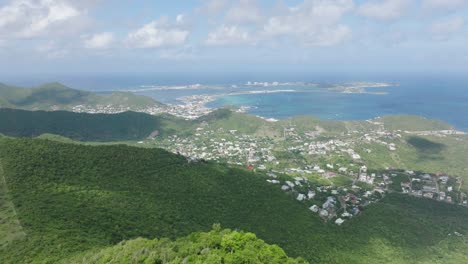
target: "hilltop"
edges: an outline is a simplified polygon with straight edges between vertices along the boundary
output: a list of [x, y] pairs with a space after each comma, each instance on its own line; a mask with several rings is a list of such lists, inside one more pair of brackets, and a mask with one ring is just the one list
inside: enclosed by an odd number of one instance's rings
[[73, 110], [78, 111], [88, 109], [92, 109], [105, 108], [126, 111], [133, 109], [141, 109], [155, 107], [160, 107], [162, 104], [148, 97], [122, 92], [115, 92], [104, 94], [73, 89], [59, 83], [50, 83], [30, 88], [26, 88], [6, 85], [0, 83], [0, 108], [13, 108], [31, 110]]
[[447, 263], [466, 262], [468, 248], [462, 238], [447, 235], [456, 232], [464, 234], [468, 233], [468, 209], [459, 206], [394, 194], [386, 197], [380, 203], [368, 206], [362, 215], [341, 226], [323, 222], [292, 194], [285, 193], [278, 188], [266, 182], [263, 175], [242, 169], [209, 162], [189, 163], [186, 158], [159, 149], [137, 148], [123, 145], [95, 146], [62, 143], [43, 139], [17, 139], [0, 137], [0, 161], [6, 185], [4, 198], [17, 213], [0, 224], [20, 223], [16, 235], [11, 235], [0, 250], [4, 263], [51, 262], [66, 261], [78, 255], [102, 251], [104, 255], [115, 250], [107, 248], [122, 241], [142, 237], [147, 239], [164, 238], [175, 239], [189, 235], [194, 232], [209, 231], [214, 223], [219, 223], [224, 227], [254, 233], [266, 243], [280, 245], [290, 257], [301, 256], [313, 263], [436, 263], [441, 258]]
[[220, 230], [220, 228], [215, 226], [213, 230], [206, 233], [198, 232], [186, 237], [180, 238], [175, 241], [171, 241], [167, 239], [156, 239], [152, 240], [141, 238], [121, 242], [117, 245], [112, 247], [106, 248], [96, 253], [88, 253], [83, 256], [75, 257], [71, 260], [66, 260], [65, 263], [81, 263], [85, 264], [98, 263], [130, 263], [136, 260], [141, 263], [224, 263], [228, 264], [247, 263], [284, 264], [297, 264], [301, 263], [306, 264], [306, 260], [288, 258], [284, 251], [276, 245], [269, 245], [257, 238], [255, 234], [228, 230]]

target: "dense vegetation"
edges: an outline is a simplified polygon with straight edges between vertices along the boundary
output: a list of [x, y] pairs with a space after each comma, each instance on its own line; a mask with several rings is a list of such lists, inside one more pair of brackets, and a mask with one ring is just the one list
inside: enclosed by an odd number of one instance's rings
[[[200, 231], [209, 231], [214, 223], [219, 223], [224, 227], [252, 232], [268, 243], [280, 245], [288, 255], [295, 257], [301, 256], [311, 262], [328, 263], [462, 263], [468, 260], [467, 252], [468, 246], [462, 238], [447, 235], [456, 232], [468, 234], [468, 210], [461, 207], [398, 195], [389, 195], [381, 203], [372, 205], [358, 217], [339, 227], [331, 223], [326, 224], [295, 199], [279, 190], [278, 186], [267, 184], [262, 176], [243, 170], [210, 163], [187, 163], [185, 158], [157, 149], [134, 148], [122, 145], [104, 146], [89, 146], [62, 143], [40, 139], [20, 139], [0, 138], [0, 162], [9, 192], [7, 196], [16, 209], [16, 215], [27, 238], [8, 241], [0, 251], [4, 263], [50, 262], [65, 261], [89, 251], [94, 253], [125, 240], [141, 237], [149, 239], [165, 237], [175, 239]], [[104, 249], [103, 256], [106, 252], [118, 249]]]
[[157, 239], [151, 240], [140, 238], [128, 241], [124, 241], [115, 246], [104, 249], [96, 253], [89, 253], [84, 256], [74, 257], [74, 259], [64, 261], [68, 263], [98, 264], [115, 263], [198, 263], [215, 264], [224, 263], [228, 264], [249, 263], [282, 264], [306, 263], [305, 260], [288, 258], [284, 251], [279, 247], [275, 245], [269, 245], [257, 238], [254, 234], [227, 230], [221, 230], [218, 225], [211, 231], [207, 233], [196, 232], [187, 237], [180, 238], [173, 242], [167, 239]]
[[59, 83], [51, 83], [31, 88], [23, 88], [5, 85], [0, 83], [0, 108], [13, 108], [35, 110], [67, 110], [77, 105], [85, 105], [95, 107], [99, 105], [104, 106], [111, 105], [115, 107], [120, 107], [141, 108], [155, 106], [161, 104], [148, 97], [131, 94], [132, 93], [117, 92], [106, 94], [101, 94], [85, 91], [72, 89]]
[[167, 115], [154, 116], [142, 113], [128, 112], [117, 114], [97, 114], [77, 113], [62, 111], [44, 112], [46, 111], [28, 111], [12, 109], [0, 109], [0, 133], [10, 136], [19, 137], [36, 137], [46, 133], [60, 135], [71, 139], [83, 141], [114, 141], [137, 140], [147, 138], [152, 132], [157, 130], [159, 136], [164, 136], [175, 133], [176, 129], [180, 134], [184, 129], [184, 127], [189, 125], [186, 121]]

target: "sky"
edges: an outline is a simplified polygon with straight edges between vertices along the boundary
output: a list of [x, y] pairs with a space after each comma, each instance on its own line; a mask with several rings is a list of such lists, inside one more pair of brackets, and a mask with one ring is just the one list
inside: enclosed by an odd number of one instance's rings
[[447, 72], [468, 73], [468, 0], [241, 0], [235, 1], [221, 0], [53, 0], [0, 0], [0, 74], [78, 73], [187, 72], [346, 72]]

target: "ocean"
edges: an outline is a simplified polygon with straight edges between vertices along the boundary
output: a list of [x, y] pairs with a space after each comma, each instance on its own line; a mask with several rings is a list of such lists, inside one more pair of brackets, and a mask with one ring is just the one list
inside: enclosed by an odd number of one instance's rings
[[[449, 123], [458, 129], [468, 131], [468, 76], [444, 74], [392, 74], [382, 75], [334, 74], [318, 74], [298, 73], [292, 74], [218, 73], [214, 74], [180, 73], [160, 74], [103, 74], [63, 76], [50, 76], [44, 75], [26, 78], [1, 80], [10, 84], [31, 86], [53, 81], [58, 81], [73, 88], [102, 92], [120, 90], [132, 90], [139, 94], [143, 94], [165, 103], [178, 103], [177, 98], [190, 95], [220, 95], [207, 105], [211, 107], [234, 106], [249, 106], [249, 113], [263, 117], [279, 119], [300, 115], [310, 115], [329, 120], [363, 120], [386, 115], [407, 114], [439, 119]], [[393, 84], [393, 86], [367, 89], [368, 92], [381, 92], [377, 93], [342, 93], [325, 89], [331, 85], [351, 82], [383, 82]], [[269, 82], [301, 82], [314, 83], [318, 85], [305, 87], [293, 84], [276, 87], [247, 87], [243, 85], [248, 81]], [[172, 89], [177, 86], [191, 85], [199, 84], [201, 85], [190, 89]], [[261, 91], [269, 90], [269, 93], [248, 94], [250, 90]], [[152, 89], [150, 88], [166, 86], [166, 88]]]

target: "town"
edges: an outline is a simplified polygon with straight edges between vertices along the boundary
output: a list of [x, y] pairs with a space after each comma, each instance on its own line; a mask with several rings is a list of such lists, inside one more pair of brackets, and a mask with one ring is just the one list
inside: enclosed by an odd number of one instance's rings
[[392, 133], [385, 131], [379, 122], [370, 119], [369, 122], [379, 129], [363, 132], [353, 131], [335, 138], [324, 137], [320, 131], [298, 132], [293, 125], [284, 128], [282, 138], [261, 137], [241, 133], [237, 130], [211, 129], [209, 123], [202, 123], [191, 136], [182, 136], [175, 135], [165, 138], [151, 138], [137, 143], [155, 147], [159, 147], [184, 156], [189, 162], [214, 161], [244, 168], [264, 175], [267, 182], [274, 185], [304, 204], [314, 213], [318, 214], [324, 221], [332, 221], [339, 225], [356, 216], [368, 205], [379, 201], [388, 193], [396, 192], [423, 198], [468, 206], [467, 195], [461, 191], [462, 179], [458, 177], [452, 177], [444, 173], [434, 174], [388, 167], [383, 169], [369, 169], [362, 156], [372, 154], [372, 150], [362, 147], [364, 143], [379, 146], [390, 152], [396, 151], [398, 147], [397, 141], [403, 137], [406, 132]]

